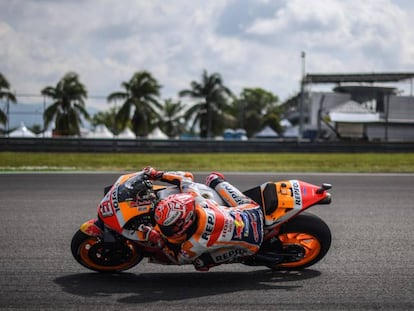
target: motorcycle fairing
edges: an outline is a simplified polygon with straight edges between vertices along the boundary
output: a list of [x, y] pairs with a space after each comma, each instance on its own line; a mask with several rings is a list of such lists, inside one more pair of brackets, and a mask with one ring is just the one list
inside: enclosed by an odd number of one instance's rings
[[267, 182], [259, 186], [244, 192], [248, 196], [262, 206], [265, 214], [265, 224], [267, 228], [272, 228], [290, 219], [300, 212], [316, 204], [326, 198], [327, 194], [325, 191], [318, 193], [319, 187], [297, 180], [285, 180], [287, 181], [271, 182]]
[[147, 234], [146, 234], [142, 231], [138, 229], [138, 230], [123, 229], [122, 234], [125, 237], [132, 240], [137, 241], [143, 242], [148, 240]]
[[108, 227], [121, 234], [124, 232], [124, 228], [133, 218], [150, 214], [151, 213], [153, 206], [151, 201], [145, 202], [143, 201], [137, 202], [136, 198], [136, 194], [130, 193], [128, 185], [125, 183], [137, 179], [138, 181], [142, 178], [141, 174], [133, 173], [120, 176], [116, 182], [105, 195], [98, 207], [98, 214]]
[[[273, 227], [289, 219], [301, 211], [303, 207], [302, 194], [300, 189], [300, 185], [298, 180], [290, 180], [279, 182], [271, 183], [272, 187], [271, 189], [276, 192], [277, 200], [277, 205], [272, 208], [274, 209], [268, 209], [270, 213], [267, 212], [265, 216], [265, 224], [269, 227]], [[269, 197], [269, 193], [264, 193], [263, 198]]]
[[96, 219], [92, 219], [86, 222], [81, 225], [80, 230], [87, 235], [94, 237], [98, 236], [101, 237], [103, 236], [103, 232], [101, 228], [98, 226], [98, 222], [99, 220], [95, 218]]

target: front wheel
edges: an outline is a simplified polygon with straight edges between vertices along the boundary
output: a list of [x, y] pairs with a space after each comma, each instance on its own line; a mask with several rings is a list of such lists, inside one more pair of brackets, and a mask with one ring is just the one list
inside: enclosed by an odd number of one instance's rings
[[315, 215], [308, 213], [302, 213], [293, 219], [282, 225], [279, 235], [281, 251], [285, 255], [285, 260], [281, 263], [267, 266], [276, 270], [300, 270], [315, 264], [323, 258], [329, 250], [331, 243], [331, 231], [325, 222]]
[[141, 252], [136, 244], [128, 240], [117, 241], [113, 243], [104, 243], [100, 237], [89, 236], [80, 230], [78, 230], [72, 238], [71, 248], [72, 254], [79, 263], [85, 267], [95, 271], [112, 273], [116, 272], [120, 272], [131, 268], [140, 262], [143, 257]]

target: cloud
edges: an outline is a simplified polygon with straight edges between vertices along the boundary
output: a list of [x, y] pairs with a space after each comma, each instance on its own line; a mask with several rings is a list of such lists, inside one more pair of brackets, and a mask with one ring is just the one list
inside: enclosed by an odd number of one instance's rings
[[[91, 1], [34, 1], [15, 0], [0, 2], [0, 70], [8, 79], [17, 93], [39, 93], [44, 86], [55, 85], [68, 70], [77, 72], [91, 95], [106, 95], [120, 89], [121, 82], [129, 80], [135, 71], [149, 70], [163, 86], [162, 98], [175, 97], [179, 91], [190, 86], [192, 80], [199, 81], [203, 70], [220, 73], [225, 84], [237, 94], [244, 87], [263, 87], [284, 99], [298, 91], [301, 72], [301, 51], [306, 51], [306, 68], [308, 72], [414, 71], [414, 43], [413, 32], [414, 8], [411, 1], [393, 0], [340, 1], [336, 0], [283, 0], [278, 1], [240, 0], [206, 1], [199, 0], [151, 1], [124, 0], [116, 2], [107, 0]], [[105, 100], [97, 104], [103, 109], [107, 108]]]
[[[285, 6], [276, 11], [273, 17], [256, 19], [246, 29], [246, 33], [256, 40], [260, 40], [264, 44], [280, 44], [285, 49], [292, 47], [300, 47], [316, 56], [314, 68], [320, 68], [319, 71], [337, 70], [341, 71], [352, 70], [362, 71], [371, 70], [379, 71], [384, 70], [398, 70], [406, 65], [399, 62], [400, 51], [407, 51], [407, 42], [412, 42], [412, 32], [410, 28], [410, 18], [404, 10], [393, 3], [385, 0], [375, 1], [313, 1], [294, 0], [286, 2]], [[412, 66], [411, 62], [406, 56], [405, 60]], [[390, 68], [395, 65], [395, 69]]]

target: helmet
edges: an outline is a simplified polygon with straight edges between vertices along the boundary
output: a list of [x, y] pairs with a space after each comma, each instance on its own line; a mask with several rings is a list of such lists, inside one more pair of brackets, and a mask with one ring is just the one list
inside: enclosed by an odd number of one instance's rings
[[172, 194], [159, 202], [155, 210], [155, 220], [164, 235], [171, 238], [178, 238], [184, 235], [186, 232], [195, 221], [195, 208], [194, 197], [190, 194], [186, 193]]

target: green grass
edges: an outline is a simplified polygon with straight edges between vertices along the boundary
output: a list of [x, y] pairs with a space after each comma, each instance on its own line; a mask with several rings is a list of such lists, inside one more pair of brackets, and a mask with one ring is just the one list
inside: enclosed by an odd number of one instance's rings
[[217, 170], [224, 171], [287, 172], [353, 172], [388, 173], [392, 172], [405, 173], [414, 173], [414, 153], [283, 153], [246, 153], [242, 154], [230, 153], [184, 154], [142, 154], [124, 153], [120, 154], [110, 153], [32, 153], [0, 152], [0, 171], [4, 172], [15, 171], [135, 171], [149, 165], [161, 170], [175, 170], [206, 171]]

